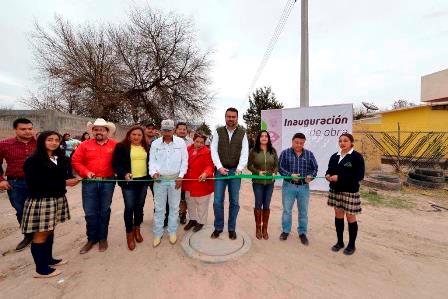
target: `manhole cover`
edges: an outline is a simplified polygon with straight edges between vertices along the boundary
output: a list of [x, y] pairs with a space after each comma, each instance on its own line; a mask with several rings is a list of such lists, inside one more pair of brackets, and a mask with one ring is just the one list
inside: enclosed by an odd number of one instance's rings
[[211, 239], [210, 236], [214, 229], [210, 224], [197, 233], [189, 232], [185, 235], [182, 242], [182, 246], [187, 255], [205, 262], [214, 263], [218, 263], [239, 257], [248, 251], [251, 245], [250, 237], [242, 230], [237, 230], [237, 240], [229, 240], [227, 232], [223, 232], [218, 239]]

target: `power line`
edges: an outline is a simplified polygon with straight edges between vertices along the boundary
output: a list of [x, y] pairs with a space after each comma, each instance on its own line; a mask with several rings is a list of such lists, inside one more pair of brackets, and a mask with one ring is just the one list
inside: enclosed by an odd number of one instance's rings
[[[289, 16], [296, 1], [297, 0], [287, 0], [286, 4], [281, 15], [274, 32], [269, 42], [262, 59], [258, 67], [252, 80], [249, 88], [247, 93], [247, 97], [249, 97], [251, 93], [263, 71], [270, 57], [283, 30]], [[245, 104], [246, 98], [245, 98], [243, 103], [241, 107]]]

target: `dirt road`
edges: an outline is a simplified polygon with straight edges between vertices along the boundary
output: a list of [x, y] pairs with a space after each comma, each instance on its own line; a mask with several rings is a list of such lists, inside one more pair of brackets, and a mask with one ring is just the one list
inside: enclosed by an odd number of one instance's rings
[[[0, 298], [231, 298], [448, 298], [448, 212], [426, 212], [415, 209], [401, 209], [379, 208], [364, 204], [364, 212], [359, 218], [359, 235], [356, 255], [349, 257], [329, 251], [335, 240], [333, 211], [327, 207], [325, 195], [313, 194], [310, 205], [309, 230], [310, 247], [301, 246], [296, 232], [285, 242], [279, 242], [281, 211], [281, 195], [279, 190], [274, 191], [272, 206], [270, 232], [271, 238], [267, 241], [259, 241], [254, 238], [253, 199], [250, 182], [244, 182], [240, 199], [241, 207], [237, 226], [249, 233], [253, 240], [253, 245], [249, 252], [239, 259], [221, 264], [206, 264], [186, 257], [179, 243], [173, 246], [165, 238], [157, 249], [152, 249], [152, 197], [148, 194], [143, 229], [145, 241], [131, 253], [126, 247], [123, 217], [123, 205], [120, 187], [115, 190], [109, 233], [109, 249], [101, 254], [96, 247], [86, 255], [79, 255], [79, 249], [85, 241], [85, 227], [79, 186], [70, 190], [68, 195], [72, 218], [69, 222], [58, 226], [56, 231], [55, 254], [69, 259], [69, 264], [63, 267], [64, 272], [61, 276], [46, 280], [32, 279], [34, 266], [29, 249], [17, 253], [12, 250], [21, 238], [13, 211], [5, 193], [0, 194], [0, 250], [3, 254], [0, 258], [0, 271], [4, 274], [0, 281]], [[213, 219], [212, 205], [210, 205], [209, 224]], [[185, 233], [179, 230], [179, 239]], [[294, 228], [298, 220], [294, 217]]]

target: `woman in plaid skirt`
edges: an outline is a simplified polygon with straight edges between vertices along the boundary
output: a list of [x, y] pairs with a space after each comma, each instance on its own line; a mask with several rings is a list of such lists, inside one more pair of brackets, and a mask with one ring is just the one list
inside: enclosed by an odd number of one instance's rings
[[352, 135], [348, 133], [343, 133], [339, 138], [339, 144], [340, 150], [331, 156], [326, 174], [326, 178], [330, 183], [330, 188], [328, 198], [328, 205], [334, 207], [335, 211], [335, 224], [337, 236], [337, 243], [331, 248], [335, 253], [344, 247], [343, 235], [344, 231], [344, 214], [348, 220], [349, 235], [349, 243], [343, 252], [347, 255], [352, 255], [356, 249], [355, 244], [358, 228], [356, 215], [361, 213], [361, 204], [359, 191], [360, 183], [364, 177], [365, 168], [363, 156], [358, 152], [353, 149], [354, 143], [354, 139]]
[[52, 267], [62, 265], [68, 262], [61, 259], [54, 259], [52, 254], [54, 235], [54, 231], [56, 224], [64, 222], [70, 218], [69, 210], [67, 200], [65, 196], [66, 192], [66, 186], [74, 186], [80, 181], [73, 177], [69, 159], [65, 156], [60, 148], [61, 137], [57, 132], [51, 131], [45, 131], [40, 134], [37, 140], [36, 150], [25, 162], [24, 166], [25, 178], [29, 191], [29, 196], [25, 203], [22, 224], [22, 233], [33, 233], [33, 238], [31, 246], [31, 251], [36, 267], [36, 273], [33, 277], [52, 277], [62, 273]]

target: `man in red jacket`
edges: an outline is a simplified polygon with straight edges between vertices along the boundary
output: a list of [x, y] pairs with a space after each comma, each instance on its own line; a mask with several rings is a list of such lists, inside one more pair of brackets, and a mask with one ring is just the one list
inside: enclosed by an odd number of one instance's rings
[[[25, 181], [23, 167], [25, 161], [34, 151], [36, 147], [36, 141], [33, 132], [33, 124], [29, 119], [23, 118], [18, 118], [13, 123], [13, 127], [17, 136], [0, 141], [0, 190], [7, 190], [8, 196], [11, 204], [16, 211], [16, 216], [20, 226], [22, 220], [22, 216], [25, 202], [28, 196], [28, 189]], [[20, 251], [26, 248], [31, 242], [32, 238], [32, 234], [25, 234], [24, 238], [17, 246], [15, 251]], [[3, 160], [5, 160], [7, 165], [6, 173], [4, 173], [2, 168]], [[2, 175], [6, 175], [7, 179]]]
[[82, 198], [85, 215], [88, 242], [80, 250], [80, 254], [85, 254], [99, 241], [99, 251], [104, 252], [108, 246], [107, 240], [108, 232], [108, 227], [110, 218], [112, 198], [115, 186], [115, 181], [100, 181], [114, 178], [114, 171], [112, 167], [112, 157], [117, 142], [109, 137], [115, 132], [115, 125], [100, 118], [93, 123], [89, 122], [87, 125], [88, 131], [93, 138], [85, 141], [79, 145], [72, 158], [72, 165], [75, 170], [82, 178], [93, 179], [98, 181], [84, 181], [82, 184]]
[[207, 220], [210, 194], [214, 192], [214, 184], [213, 180], [205, 180], [208, 178], [213, 177], [214, 167], [211, 156], [210, 150], [205, 146], [206, 136], [198, 132], [194, 136], [193, 141], [194, 143], [187, 148], [188, 154], [188, 169], [184, 179], [197, 179], [193, 181], [184, 181], [182, 185], [186, 195], [187, 204], [190, 220], [184, 228], [186, 230], [193, 228], [194, 233], [201, 230]]

